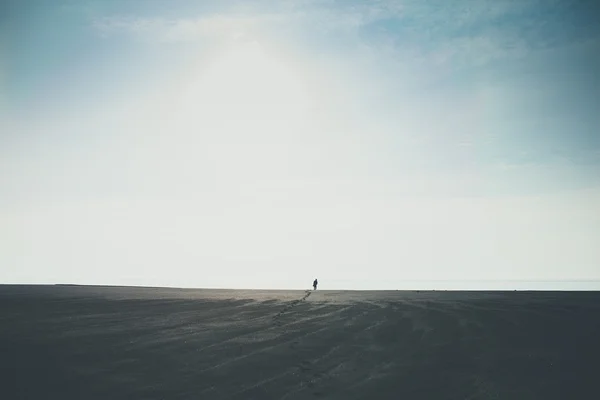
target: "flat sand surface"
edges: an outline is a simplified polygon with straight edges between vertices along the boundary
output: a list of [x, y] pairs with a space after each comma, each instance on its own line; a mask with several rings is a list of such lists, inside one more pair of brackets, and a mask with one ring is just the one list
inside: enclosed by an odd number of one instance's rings
[[600, 399], [600, 292], [420, 292], [400, 291], [378, 292], [197, 290], [146, 288], [63, 286], [0, 286], [0, 399], [432, 399]]

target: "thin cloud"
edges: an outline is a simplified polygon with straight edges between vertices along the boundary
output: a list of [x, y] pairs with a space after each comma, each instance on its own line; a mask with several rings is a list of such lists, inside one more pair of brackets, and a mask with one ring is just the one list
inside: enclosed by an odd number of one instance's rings
[[[310, 26], [311, 31], [326, 32], [351, 33], [370, 23], [399, 15], [401, 8], [397, 2], [380, 1], [367, 4], [342, 5], [334, 4], [328, 1], [306, 1], [300, 2], [281, 3], [277, 6], [255, 2], [251, 4], [243, 3], [234, 8], [211, 14], [168, 19], [160, 17], [153, 18], [121, 15], [107, 16], [93, 20], [92, 27], [102, 35], [127, 34], [142, 38], [167, 42], [174, 42], [198, 40], [208, 37], [232, 36], [261, 29], [277, 29], [291, 26], [303, 30]], [[270, 11], [260, 11], [266, 9]]]
[[172, 43], [177, 42], [185, 42], [213, 38], [233, 38], [244, 35], [267, 23], [271, 23], [278, 20], [276, 15], [247, 16], [241, 15], [218, 15], [213, 15], [194, 18], [168, 19], [162, 18], [142, 18], [119, 16], [106, 17], [94, 20], [92, 27], [105, 36], [119, 34], [127, 34], [138, 38]]
[[372, 6], [370, 14], [364, 9], [359, 10], [362, 14], [372, 16], [362, 20], [360, 37], [365, 43], [375, 49], [382, 48], [395, 59], [404, 62], [411, 59], [418, 63], [454, 69], [485, 66], [497, 60], [521, 58], [535, 51], [569, 45], [588, 39], [586, 31], [574, 29], [580, 15], [559, 1], [543, 2], [535, 0], [512, 3], [500, 2], [485, 2], [466, 0], [445, 5], [436, 2], [406, 1], [400, 6], [393, 2], [387, 3], [387, 8], [381, 5]]
[[[143, 40], [172, 43], [211, 39], [234, 38], [253, 34], [264, 30], [274, 34], [293, 31], [296, 38], [305, 37], [308, 28], [311, 35], [325, 35], [347, 41], [357, 48], [383, 52], [399, 60], [430, 63], [443, 66], [452, 64], [483, 65], [493, 60], [523, 55], [535, 44], [516, 28], [509, 27], [499, 28], [494, 22], [502, 18], [517, 17], [523, 13], [523, 6], [489, 5], [478, 2], [464, 1], [460, 7], [440, 7], [430, 3], [386, 1], [338, 4], [327, 1], [307, 1], [296, 4], [290, 3], [268, 8], [260, 3], [208, 15], [168, 19], [160, 17], [153, 18], [130, 16], [111, 16], [95, 19], [92, 25], [102, 35], [128, 34]], [[536, 35], [535, 30], [528, 26], [529, 36]]]

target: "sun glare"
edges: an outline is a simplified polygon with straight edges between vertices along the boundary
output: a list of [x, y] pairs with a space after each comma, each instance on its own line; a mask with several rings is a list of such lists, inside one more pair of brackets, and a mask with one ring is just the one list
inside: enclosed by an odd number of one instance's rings
[[190, 78], [183, 94], [180, 96], [176, 121], [180, 128], [198, 131], [209, 130], [211, 134], [221, 133], [230, 135], [241, 130], [260, 137], [266, 134], [273, 134], [282, 129], [295, 126], [306, 110], [308, 104], [306, 92], [299, 75], [290, 65], [270, 54], [257, 42], [238, 44], [227, 50], [203, 67], [198, 75]]

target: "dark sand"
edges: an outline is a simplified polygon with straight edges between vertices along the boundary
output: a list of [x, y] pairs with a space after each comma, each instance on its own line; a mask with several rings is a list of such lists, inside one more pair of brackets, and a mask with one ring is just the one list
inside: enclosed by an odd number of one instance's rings
[[317, 291], [307, 296], [303, 291], [230, 291], [60, 286], [0, 286], [0, 399], [8, 399], [476, 399], [600, 399], [600, 292], [339, 292]]

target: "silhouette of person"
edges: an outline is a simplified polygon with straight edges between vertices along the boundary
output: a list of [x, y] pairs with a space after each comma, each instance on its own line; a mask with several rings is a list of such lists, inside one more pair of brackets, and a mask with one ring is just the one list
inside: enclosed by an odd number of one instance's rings
[[313, 287], [315, 291], [317, 289], [318, 281], [316, 278], [313, 282]]

